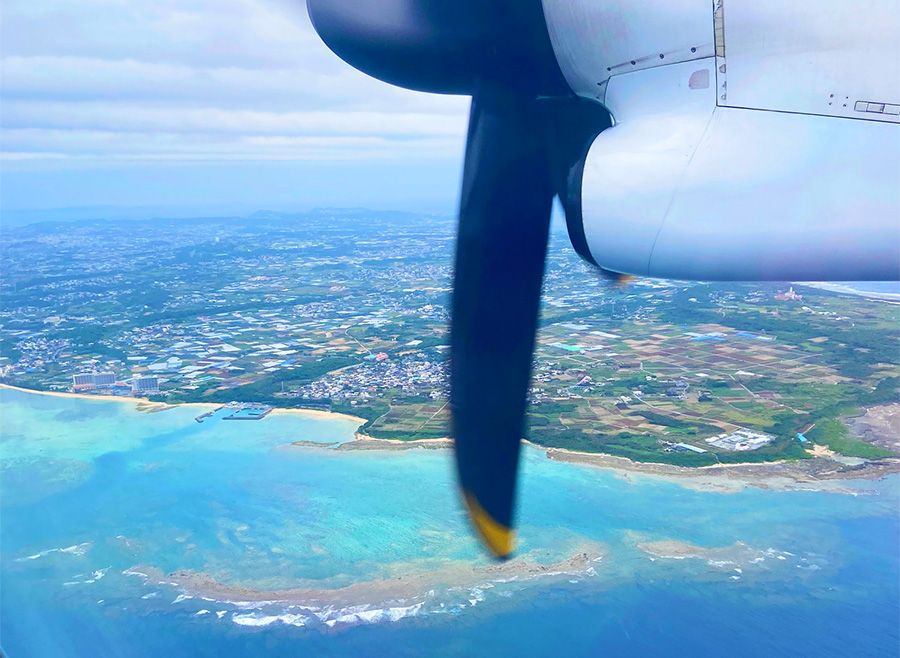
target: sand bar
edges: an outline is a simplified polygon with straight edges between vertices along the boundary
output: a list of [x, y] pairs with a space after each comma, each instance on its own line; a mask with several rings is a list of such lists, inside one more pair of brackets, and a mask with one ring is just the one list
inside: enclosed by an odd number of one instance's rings
[[328, 587], [327, 581], [298, 581], [297, 586], [277, 590], [259, 589], [248, 585], [224, 583], [207, 573], [187, 570], [179, 570], [166, 574], [154, 566], [140, 565], [132, 567], [130, 571], [143, 573], [153, 580], [171, 582], [190, 594], [228, 601], [280, 602], [315, 606], [330, 605], [344, 606], [366, 604], [375, 605], [425, 596], [431, 589], [451, 587], [472, 587], [492, 582], [499, 582], [514, 579], [520, 582], [588, 575], [605, 554], [605, 548], [600, 543], [586, 542], [579, 545], [570, 556], [555, 562], [541, 562], [538, 555], [526, 554], [504, 562], [476, 563], [460, 560], [417, 560], [392, 565], [395, 576], [357, 582], [341, 587]]

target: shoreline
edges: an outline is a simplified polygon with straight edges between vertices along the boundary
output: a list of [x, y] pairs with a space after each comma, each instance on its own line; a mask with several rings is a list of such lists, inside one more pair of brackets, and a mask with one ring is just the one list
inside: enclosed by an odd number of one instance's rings
[[[548, 460], [607, 470], [630, 481], [633, 477], [649, 477], [675, 483], [691, 489], [708, 492], [735, 493], [749, 487], [787, 491], [816, 490], [850, 494], [860, 493], [840, 485], [840, 481], [879, 480], [891, 474], [900, 473], [900, 458], [890, 457], [877, 460], [864, 460], [858, 464], [847, 464], [840, 460], [839, 455], [822, 446], [813, 452], [813, 457], [805, 460], [782, 460], [699, 466], [680, 466], [658, 462], [638, 462], [625, 457], [543, 446], [523, 438], [522, 443], [528, 447], [543, 451]], [[449, 437], [410, 440], [374, 438], [357, 432], [353, 441], [337, 445], [332, 448], [341, 451], [364, 450], [400, 451], [416, 449], [452, 449], [453, 441]], [[304, 442], [297, 442], [291, 445], [313, 447]]]
[[[842, 480], [877, 480], [900, 471], [900, 458], [894, 457], [866, 461], [857, 465], [844, 464], [822, 449], [810, 459], [791, 461], [751, 462], [688, 467], [655, 462], [642, 462], [603, 453], [593, 453], [545, 446], [523, 439], [525, 446], [543, 451], [549, 460], [608, 470], [625, 479], [644, 476], [677, 483], [692, 489], [729, 493], [740, 491], [749, 486], [766, 489], [791, 490], [808, 490], [812, 487], [843, 493], [857, 493], [837, 484]], [[413, 439], [383, 439], [361, 434], [358, 427], [351, 440], [342, 443], [318, 445], [307, 441], [287, 442], [288, 447], [309, 447], [342, 451], [403, 451], [417, 449], [440, 450], [453, 448], [453, 441], [449, 437]], [[137, 405], [139, 411], [150, 412], [183, 406], [207, 409], [217, 408], [222, 404], [193, 402], [176, 403], [152, 402], [143, 398], [36, 390], [0, 383], [0, 388], [30, 394], [73, 399], [126, 402]], [[366, 419], [337, 412], [310, 409], [274, 407], [271, 413], [293, 414], [316, 418], [350, 420], [361, 426]]]
[[[221, 407], [227, 403], [205, 402], [178, 402], [174, 403], [154, 401], [138, 397], [80, 393], [31, 389], [4, 383], [0, 383], [0, 390], [5, 389], [30, 394], [63, 398], [87, 400], [125, 402], [160, 410], [171, 408], [186, 407], [211, 410]], [[315, 409], [273, 407], [270, 414], [291, 414], [302, 415], [313, 418], [334, 419], [338, 418], [351, 421], [360, 425], [367, 421], [363, 418], [342, 413]]]
[[791, 282], [792, 285], [799, 286], [841, 294], [856, 296], [878, 301], [900, 303], [900, 294], [896, 293], [888, 292], [868, 291], [858, 290], [849, 286], [826, 282]]
[[[4, 383], [0, 383], [0, 389], [11, 390], [24, 393], [54, 397], [76, 399], [126, 402], [135, 404], [154, 405], [169, 407], [175, 407], [172, 404], [160, 402], [153, 402], [145, 398], [140, 398], [131, 396], [99, 395], [80, 393], [56, 391], [49, 391], [27, 388]], [[188, 405], [204, 407], [215, 405], [204, 403], [184, 403]]]
[[688, 467], [652, 462], [637, 462], [627, 458], [599, 453], [586, 453], [557, 448], [547, 448], [546, 455], [550, 460], [594, 467], [614, 471], [629, 479], [634, 476], [652, 477], [676, 483], [692, 489], [725, 493], [735, 493], [749, 486], [763, 489], [807, 491], [812, 489], [840, 493], [860, 493], [840, 485], [840, 481], [859, 480], [879, 480], [889, 475], [900, 473], [900, 459], [894, 457], [865, 461], [858, 465], [846, 465], [821, 452], [810, 459], [789, 461], [755, 462]]
[[376, 450], [399, 451], [414, 449], [449, 449], [453, 447], [453, 440], [448, 437], [413, 439], [408, 440], [402, 439], [389, 439], [372, 437], [356, 430], [353, 440], [337, 445], [337, 450]]

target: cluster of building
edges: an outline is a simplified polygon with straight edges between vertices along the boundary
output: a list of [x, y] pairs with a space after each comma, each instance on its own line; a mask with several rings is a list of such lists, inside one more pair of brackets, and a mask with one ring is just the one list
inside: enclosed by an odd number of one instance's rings
[[738, 430], [717, 435], [706, 439], [706, 442], [716, 447], [730, 451], [749, 451], [758, 449], [772, 442], [775, 437], [771, 435], [743, 428]]
[[42, 371], [66, 356], [71, 354], [71, 344], [69, 340], [62, 338], [50, 338], [43, 336], [35, 336], [24, 330], [12, 330], [7, 332], [8, 336], [13, 339], [18, 339], [15, 345], [15, 349], [18, 353], [18, 358], [14, 361], [6, 354], [0, 356], [0, 376], [7, 377], [20, 373], [22, 374]]
[[702, 454], [708, 452], [706, 449], [684, 442], [674, 442], [663, 440], [659, 442], [663, 447], [664, 452], [690, 452], [698, 454]]
[[73, 385], [72, 387], [74, 391], [85, 391], [97, 389], [112, 388], [117, 384], [117, 378], [115, 372], [92, 372], [88, 373], [79, 373], [73, 375]]
[[777, 293], [774, 298], [779, 301], [795, 301], [797, 302], [802, 301], [803, 297], [802, 295], [795, 292], [792, 286], [786, 291]]
[[[452, 249], [451, 221], [435, 219], [425, 225], [359, 211], [339, 211], [305, 217], [271, 218], [271, 234], [263, 216], [250, 220], [181, 222], [160, 230], [156, 224], [107, 222], [68, 232], [56, 229], [9, 236], [4, 257], [13, 275], [0, 283], [5, 302], [0, 311], [0, 378], [22, 384], [66, 391], [73, 373], [91, 373], [85, 361], [116, 361], [116, 370], [158, 377], [167, 391], [183, 394], [236, 387], [326, 356], [345, 354], [363, 358], [369, 351], [386, 353], [398, 345], [385, 341], [357, 340], [351, 335], [357, 326], [376, 328], [401, 321], [408, 325], [447, 322], [445, 303], [450, 275], [449, 259], [441, 257]], [[266, 233], [264, 254], [246, 235]], [[205, 259], [201, 272], [190, 263], [197, 258]], [[93, 257], [102, 248], [104, 259]], [[227, 251], [234, 256], [217, 257]]]
[[426, 395], [432, 399], [447, 397], [449, 388], [445, 361], [434, 358], [424, 358], [420, 355], [391, 360], [381, 353], [359, 365], [330, 373], [310, 383], [290, 390], [288, 396], [312, 400], [340, 400], [363, 401], [382, 396], [389, 391], [406, 396]]
[[76, 392], [99, 392], [117, 394], [129, 393], [142, 396], [153, 395], [160, 393], [160, 382], [158, 377], [138, 374], [132, 375], [128, 380], [119, 380], [115, 372], [83, 372], [72, 375], [72, 390]]
[[[20, 275], [0, 284], [8, 303], [0, 311], [0, 340], [8, 352], [0, 356], [0, 379], [50, 389], [138, 395], [170, 394], [176, 399], [206, 399], [249, 384], [263, 395], [289, 396], [294, 404], [327, 406], [331, 400], [354, 404], [391, 405], [397, 417], [448, 397], [446, 348], [453, 237], [452, 222], [391, 221], [367, 214], [357, 218], [314, 216], [265, 225], [266, 216], [246, 222], [184, 222], [164, 230], [141, 223], [87, 227], [71, 233], [30, 234], [8, 241], [11, 269]], [[555, 407], [566, 428], [660, 436], [665, 451], [755, 450], [774, 438], [748, 429], [721, 434], [698, 446], [674, 441], [689, 434], [671, 432], [641, 414], [646, 407], [656, 415], [705, 426], [719, 404], [736, 404], [750, 394], [731, 384], [740, 378], [768, 376], [801, 381], [815, 373], [816, 360], [798, 352], [795, 360], [770, 337], [672, 318], [686, 297], [692, 312], [713, 306], [723, 314], [767, 302], [784, 313], [802, 310], [846, 321], [830, 311], [814, 311], [802, 305], [771, 304], [774, 288], [719, 290], [645, 279], [619, 289], [590, 274], [568, 247], [549, 251], [541, 332], [529, 398], [536, 410]], [[780, 301], [801, 301], [792, 288], [774, 295]], [[712, 419], [718, 431], [732, 426]], [[693, 401], [717, 403], [693, 407]]]

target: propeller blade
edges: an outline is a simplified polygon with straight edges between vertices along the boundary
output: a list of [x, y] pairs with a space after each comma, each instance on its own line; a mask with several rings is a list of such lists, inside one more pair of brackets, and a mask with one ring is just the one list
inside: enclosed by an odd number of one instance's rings
[[545, 124], [537, 99], [500, 87], [481, 85], [473, 98], [464, 167], [451, 320], [451, 408], [458, 479], [471, 520], [480, 537], [496, 557], [508, 557], [514, 549], [514, 511], [518, 461], [525, 416], [554, 188], [550, 173]]
[[541, 0], [460, 0], [442, 3], [429, 0], [308, 0], [307, 5], [314, 27], [327, 45], [350, 65], [381, 80], [419, 91], [473, 95], [461, 198], [451, 329], [451, 412], [459, 479], [475, 529], [496, 556], [507, 557], [513, 549], [513, 520], [517, 472], [553, 195], [577, 179], [580, 191], [581, 170], [575, 166], [586, 146], [583, 131], [591, 122], [575, 121], [580, 128], [572, 133], [568, 114], [555, 113], [546, 102], [573, 98], [552, 47]]

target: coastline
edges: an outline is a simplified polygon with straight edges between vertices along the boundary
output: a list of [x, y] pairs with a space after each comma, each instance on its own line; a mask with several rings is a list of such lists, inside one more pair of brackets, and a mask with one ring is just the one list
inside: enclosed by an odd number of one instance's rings
[[693, 489], [726, 493], [738, 492], [749, 486], [765, 489], [786, 490], [827, 490], [839, 493], [859, 493], [840, 485], [840, 481], [855, 480], [878, 480], [895, 473], [900, 473], [900, 459], [894, 458], [866, 461], [858, 465], [847, 465], [821, 452], [811, 459], [790, 461], [755, 462], [688, 467], [651, 462], [637, 462], [627, 458], [599, 453], [585, 453], [550, 447], [545, 453], [548, 459], [612, 470], [625, 476], [647, 476], [674, 482]]
[[[857, 493], [839, 485], [840, 480], [876, 480], [900, 471], [900, 458], [892, 457], [849, 465], [839, 461], [827, 451], [819, 450], [808, 460], [718, 464], [695, 467], [678, 466], [656, 462], [639, 462], [623, 457], [542, 446], [524, 439], [525, 446], [544, 451], [546, 459], [609, 470], [626, 479], [643, 476], [670, 481], [692, 489], [725, 493], [738, 492], [749, 486], [766, 489], [791, 490], [827, 490], [844, 493]], [[452, 448], [454, 442], [449, 437], [402, 440], [377, 438], [362, 434], [357, 429], [352, 440], [337, 444], [316, 444], [306, 441], [289, 442], [286, 446], [345, 451], [364, 451], [368, 450], [401, 451], [416, 449], [442, 450]], [[151, 402], [143, 398], [36, 390], [0, 383], [0, 388], [31, 394], [74, 399], [132, 403], [142, 412], [153, 412], [183, 406], [206, 409], [218, 408], [221, 404], [196, 402], [178, 403]], [[362, 425], [366, 420], [347, 414], [320, 410], [274, 407], [271, 413], [292, 414], [321, 419], [344, 419]]]
[[342, 419], [355, 422], [361, 425], [367, 422], [366, 419], [356, 416], [339, 412], [328, 411], [316, 409], [295, 408], [273, 407], [271, 414], [286, 415], [301, 415], [312, 418], [331, 419]]
[[387, 439], [368, 436], [357, 431], [354, 435], [354, 440], [340, 444], [336, 449], [341, 450], [377, 450], [400, 451], [414, 449], [448, 449], [453, 447], [453, 441], [450, 437], [414, 439], [407, 440], [401, 439]]
[[853, 288], [849, 286], [826, 282], [790, 282], [794, 285], [836, 293], [856, 296], [879, 301], [900, 303], [900, 294], [888, 292], [866, 291]]
[[[163, 407], [171, 407], [176, 406], [167, 403], [157, 402], [153, 402], [146, 399], [131, 396], [99, 395], [69, 392], [53, 391], [47, 391], [22, 387], [4, 383], [0, 383], [0, 389], [6, 389], [24, 393], [54, 397], [74, 399], [92, 400], [125, 402], [134, 404], [153, 405]], [[206, 407], [214, 405], [203, 403], [184, 403], [193, 406]]]
[[[709, 492], [734, 493], [749, 487], [779, 490], [819, 490], [840, 493], [859, 493], [840, 485], [841, 480], [878, 480], [895, 473], [900, 473], [900, 458], [887, 458], [876, 460], [865, 460], [858, 464], [847, 464], [840, 460], [840, 456], [824, 448], [813, 451], [813, 458], [807, 460], [754, 462], [687, 467], [655, 462], [640, 462], [619, 456], [548, 447], [523, 439], [525, 446], [544, 451], [546, 459], [608, 470], [626, 479], [644, 476], [673, 482], [689, 488]], [[400, 451], [416, 449], [450, 449], [453, 443], [451, 438], [436, 438], [407, 440], [374, 438], [357, 432], [353, 441], [334, 446], [334, 450], [371, 450]], [[303, 442], [295, 442], [296, 446], [308, 445]]]
[[[26, 388], [0, 382], [0, 389], [7, 389], [29, 394], [82, 400], [128, 402], [143, 408], [138, 411], [159, 411], [170, 408], [187, 407], [210, 410], [221, 407], [224, 403], [204, 402], [180, 402], [174, 403], [150, 401], [148, 399], [130, 396], [102, 395], [55, 391], [47, 391]], [[312, 418], [329, 419], [342, 419], [351, 421], [362, 425], [367, 421], [363, 418], [343, 413], [312, 409], [273, 407], [270, 414], [296, 414]]]

